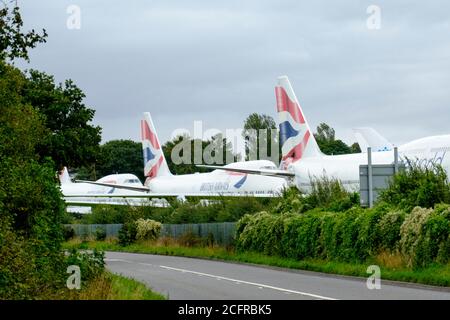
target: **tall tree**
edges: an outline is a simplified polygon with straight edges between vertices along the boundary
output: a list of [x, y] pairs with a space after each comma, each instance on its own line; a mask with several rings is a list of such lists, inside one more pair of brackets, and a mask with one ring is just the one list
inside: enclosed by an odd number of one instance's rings
[[[232, 144], [225, 139], [217, 136], [210, 140], [204, 141], [197, 139], [193, 139], [188, 136], [178, 136], [173, 139], [165, 143], [162, 147], [164, 154], [170, 170], [174, 174], [189, 174], [197, 172], [207, 172], [211, 170], [197, 167], [196, 164], [204, 164], [205, 157], [220, 158], [223, 160], [217, 164], [221, 165], [226, 163], [228, 154], [228, 160], [237, 161], [238, 156], [233, 151]], [[196, 158], [195, 151], [197, 145], [201, 146], [197, 152], [199, 153]], [[220, 157], [214, 153], [217, 152], [223, 152]], [[200, 163], [195, 163], [198, 158], [200, 158]], [[175, 164], [173, 157], [178, 158]]]
[[107, 142], [100, 147], [101, 162], [96, 166], [98, 177], [110, 174], [121, 173], [130, 173], [135, 175], [142, 181], [144, 181], [143, 167], [144, 165], [143, 161], [142, 144], [131, 140], [113, 140]]
[[3, 8], [0, 9], [0, 60], [7, 60], [12, 61], [19, 58], [29, 61], [28, 50], [35, 47], [37, 44], [46, 42], [47, 33], [44, 28], [41, 35], [32, 30], [27, 32], [22, 32], [23, 21], [21, 17], [19, 7], [15, 5], [12, 9], [5, 3], [3, 3]]
[[27, 80], [22, 93], [25, 102], [30, 104], [38, 110], [44, 117], [45, 126], [50, 130], [44, 142], [39, 147], [37, 151], [41, 157], [50, 156], [54, 161], [59, 170], [64, 166], [75, 167], [89, 164], [94, 162], [99, 152], [99, 145], [101, 138], [101, 128], [90, 124], [94, 116], [95, 111], [85, 105], [83, 101], [85, 97], [84, 93], [74, 84], [72, 80], [66, 80], [64, 84], [55, 84], [53, 76], [32, 69], [27, 75]]
[[44, 117], [23, 98], [22, 94], [27, 81], [22, 72], [5, 61], [17, 58], [28, 58], [28, 50], [38, 42], [42, 42], [31, 33], [25, 33], [21, 31], [22, 22], [18, 8], [14, 8], [12, 13], [5, 9], [0, 11], [0, 299], [27, 299], [39, 297], [51, 289], [55, 292], [62, 289], [65, 269], [64, 255], [61, 249], [62, 237], [61, 223], [64, 209], [64, 204], [55, 177], [54, 166], [50, 158], [39, 159], [35, 150], [45, 140], [49, 133], [44, 123]]
[[317, 132], [314, 135], [321, 151], [325, 154], [330, 155], [335, 155], [355, 153], [360, 152], [358, 143], [355, 143], [350, 147], [341, 140], [335, 138], [335, 130], [326, 123], [320, 123], [317, 128]]

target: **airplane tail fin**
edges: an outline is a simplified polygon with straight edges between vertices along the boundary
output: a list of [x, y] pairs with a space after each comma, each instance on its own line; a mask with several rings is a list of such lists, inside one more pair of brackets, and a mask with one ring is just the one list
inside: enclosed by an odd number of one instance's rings
[[282, 163], [286, 164], [297, 161], [304, 158], [311, 157], [321, 156], [322, 154], [303, 113], [299, 103], [287, 76], [280, 76], [275, 90], [277, 103], [277, 109], [279, 120], [280, 136], [280, 140], [282, 151]]
[[391, 143], [374, 129], [370, 127], [362, 127], [360, 128], [353, 128], [354, 133], [362, 152], [367, 152], [367, 148], [370, 147], [373, 149], [371, 150], [377, 152], [380, 151], [391, 151], [394, 147], [392, 143]]
[[64, 167], [59, 174], [59, 179], [61, 184], [68, 184], [72, 183], [72, 182], [69, 175], [67, 167]]
[[144, 159], [144, 174], [147, 179], [152, 179], [156, 177], [162, 176], [166, 176], [171, 175], [170, 171], [165, 158], [161, 145], [157, 136], [156, 132], [151, 116], [149, 112], [145, 112], [144, 117], [141, 121], [141, 135]]

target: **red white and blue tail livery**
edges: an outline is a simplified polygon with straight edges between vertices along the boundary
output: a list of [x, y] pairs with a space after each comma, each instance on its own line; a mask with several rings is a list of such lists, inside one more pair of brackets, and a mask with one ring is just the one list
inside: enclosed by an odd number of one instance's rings
[[282, 149], [282, 163], [286, 166], [301, 159], [308, 157], [314, 157], [321, 156], [320, 150], [308, 124], [304, 116], [299, 103], [287, 76], [282, 76], [278, 78], [278, 83], [275, 89], [277, 105], [277, 110], [279, 121], [280, 137], [280, 141]]
[[141, 135], [143, 151], [144, 161], [144, 174], [148, 181], [156, 177], [163, 176], [169, 176], [171, 175], [166, 161], [164, 155], [161, 145], [157, 136], [156, 132], [150, 113], [144, 113], [144, 117], [141, 121]]

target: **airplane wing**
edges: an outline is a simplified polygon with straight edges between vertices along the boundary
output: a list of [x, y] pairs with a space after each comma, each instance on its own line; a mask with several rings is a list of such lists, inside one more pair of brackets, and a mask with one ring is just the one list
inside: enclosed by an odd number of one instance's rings
[[217, 193], [194, 192], [189, 193], [143, 193], [142, 195], [130, 194], [76, 194], [66, 195], [63, 197], [68, 199], [85, 198], [123, 198], [153, 198], [176, 197], [181, 197], [179, 196], [188, 197], [205, 197], [203, 198], [212, 197], [241, 197], [245, 196], [260, 197], [277, 197], [281, 195], [277, 193], [253, 193], [249, 192], [245, 193], [241, 192], [229, 193], [223, 193], [215, 192]]
[[295, 177], [295, 173], [285, 170], [262, 169], [253, 169], [233, 168], [220, 166], [208, 165], [197, 165], [195, 166], [199, 167], [222, 170], [227, 171], [243, 173], [260, 175], [267, 176], [275, 177], [290, 178]]
[[75, 182], [80, 183], [86, 183], [108, 187], [130, 190], [135, 191], [148, 192], [150, 191], [148, 187], [142, 186], [143, 187], [138, 186], [122, 185], [118, 184], [106, 183], [93, 181], [79, 180], [75, 180]]
[[362, 127], [360, 128], [353, 128], [354, 133], [362, 152], [367, 152], [367, 148], [370, 147], [372, 148], [372, 151], [388, 151], [393, 150], [393, 144], [391, 143], [374, 129], [369, 127]]

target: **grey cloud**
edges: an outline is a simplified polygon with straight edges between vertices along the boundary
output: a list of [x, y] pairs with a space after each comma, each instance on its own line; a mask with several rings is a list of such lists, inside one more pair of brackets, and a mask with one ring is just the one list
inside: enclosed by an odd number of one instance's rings
[[[278, 75], [285, 74], [289, 76], [311, 125], [326, 122], [336, 128], [337, 134], [348, 142], [352, 142], [351, 127], [371, 125], [398, 144], [420, 136], [444, 133], [449, 121], [450, 47], [448, 36], [450, 30], [449, 3], [445, 1], [378, 1], [382, 14], [382, 28], [376, 32], [366, 28], [366, 9], [373, 1], [255, 1], [149, 1], [30, 1], [22, 2], [26, 26], [36, 28], [45, 27], [49, 34], [48, 43], [33, 50], [31, 67], [44, 70], [55, 75], [58, 82], [71, 77], [86, 92], [88, 104], [97, 110], [95, 122], [103, 127], [103, 140], [123, 138], [139, 139], [138, 121], [143, 111], [151, 111], [162, 140], [168, 139], [175, 128], [192, 128], [194, 120], [205, 120], [205, 126], [223, 129], [240, 127], [248, 114], [255, 112], [275, 115], [274, 86]], [[70, 31], [65, 27], [66, 9], [69, 4], [78, 4], [82, 11], [82, 30]]]

